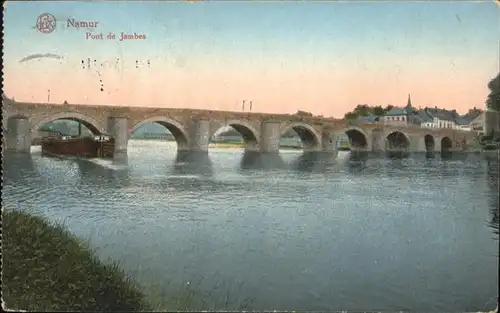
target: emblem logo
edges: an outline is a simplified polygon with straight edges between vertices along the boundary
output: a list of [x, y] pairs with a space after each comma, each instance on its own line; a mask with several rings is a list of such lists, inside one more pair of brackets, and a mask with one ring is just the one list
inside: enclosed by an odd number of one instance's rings
[[56, 27], [56, 20], [54, 16], [52, 14], [48, 13], [44, 13], [37, 17], [36, 27], [40, 33], [48, 34], [54, 31]]

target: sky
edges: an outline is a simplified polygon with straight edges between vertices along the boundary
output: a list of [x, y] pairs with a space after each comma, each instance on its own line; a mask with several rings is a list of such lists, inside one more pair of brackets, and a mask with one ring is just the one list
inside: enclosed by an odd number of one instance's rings
[[[473, 107], [483, 108], [488, 93], [487, 84], [499, 71], [500, 21], [500, 6], [492, 2], [451, 2], [431, 1], [419, 2], [239, 1], [211, 1], [173, 2], [83, 2], [78, 1], [8, 2], [4, 10], [4, 88], [6, 95], [18, 101], [87, 104], [97, 104], [241, 111], [243, 100], [252, 101], [252, 112], [291, 113], [301, 110], [324, 116], [341, 117], [359, 104], [404, 106], [410, 93], [414, 107], [435, 106], [464, 112]], [[56, 18], [56, 28], [48, 34], [37, 30], [37, 17], [47, 12]], [[70, 26], [68, 20], [98, 22], [97, 27], [85, 29]], [[119, 40], [122, 33], [144, 35], [143, 39]], [[104, 39], [86, 38], [102, 34]], [[116, 38], [107, 39], [109, 33], [114, 33]]]

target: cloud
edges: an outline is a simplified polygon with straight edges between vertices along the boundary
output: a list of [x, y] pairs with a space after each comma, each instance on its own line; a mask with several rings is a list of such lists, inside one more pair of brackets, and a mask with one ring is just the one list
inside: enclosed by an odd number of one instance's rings
[[37, 53], [25, 57], [18, 61], [21, 63], [35, 59], [47, 58], [56, 59], [63, 59], [63, 57], [55, 54], [47, 53], [43, 54]]

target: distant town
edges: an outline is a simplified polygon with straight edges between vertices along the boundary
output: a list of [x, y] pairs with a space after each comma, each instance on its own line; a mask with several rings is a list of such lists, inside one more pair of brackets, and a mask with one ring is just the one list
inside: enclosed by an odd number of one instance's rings
[[351, 112], [345, 114], [344, 118], [350, 120], [357, 120], [367, 123], [378, 123], [401, 126], [408, 125], [417, 125], [424, 128], [448, 128], [469, 131], [475, 131], [482, 132], [484, 124], [484, 110], [473, 107], [466, 114], [461, 115], [455, 110], [451, 110], [441, 109], [436, 107], [432, 108], [428, 107], [416, 109], [412, 104], [411, 99], [411, 95], [408, 95], [408, 99], [405, 106], [400, 107], [389, 105], [384, 108], [380, 106], [359, 105]]

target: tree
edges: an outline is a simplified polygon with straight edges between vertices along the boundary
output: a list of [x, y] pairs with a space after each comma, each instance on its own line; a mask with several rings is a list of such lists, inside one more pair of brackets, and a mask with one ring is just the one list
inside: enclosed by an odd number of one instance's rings
[[386, 115], [384, 114], [389, 111], [394, 107], [391, 105], [389, 105], [384, 108], [381, 106], [372, 106], [365, 104], [359, 104], [353, 111], [349, 112], [348, 112], [344, 115], [344, 119], [349, 120], [355, 119], [361, 116], [381, 116]]
[[354, 112], [349, 112], [344, 115], [344, 119], [349, 120], [355, 119], [359, 116]]
[[376, 106], [372, 108], [374, 109], [372, 110], [374, 115], [379, 116], [383, 116], [381, 115], [385, 114], [385, 111], [383, 107], [379, 105], [380, 106]]
[[490, 89], [490, 92], [487, 98], [486, 103], [487, 108], [491, 110], [500, 111], [500, 73], [498, 73], [496, 77], [491, 80], [488, 84], [488, 88]]

